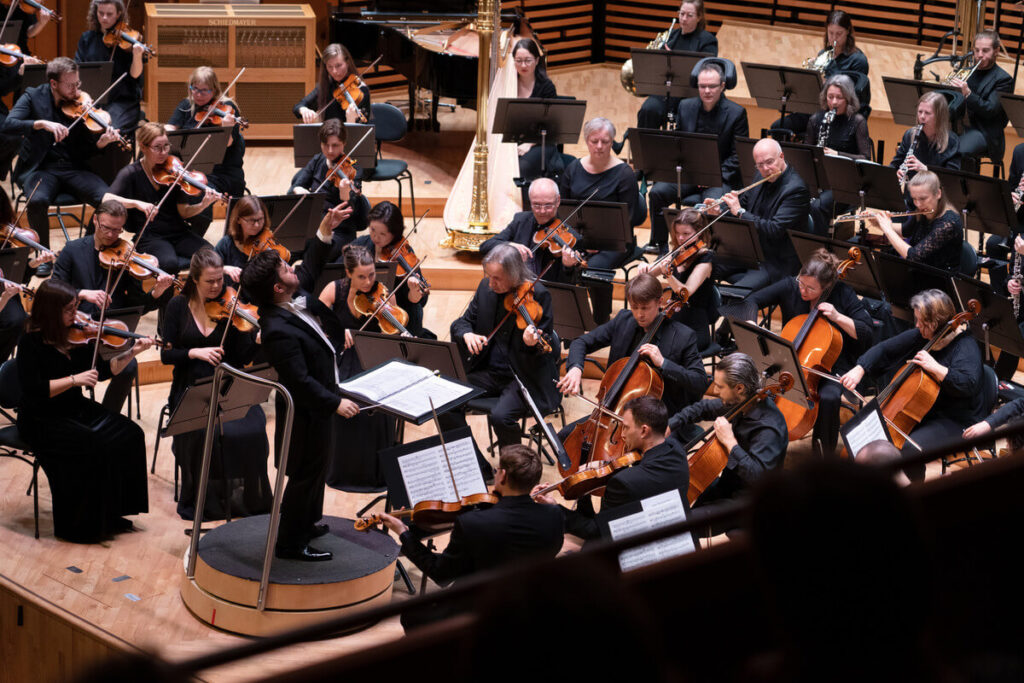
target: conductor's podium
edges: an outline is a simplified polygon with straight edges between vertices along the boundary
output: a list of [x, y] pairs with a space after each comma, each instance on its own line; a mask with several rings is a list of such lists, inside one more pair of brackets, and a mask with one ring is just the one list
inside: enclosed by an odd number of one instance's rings
[[217, 628], [240, 634], [259, 636], [334, 618], [387, 603], [390, 599], [399, 547], [388, 535], [355, 531], [352, 520], [335, 517], [324, 517], [330, 528], [329, 533], [313, 541], [314, 547], [334, 553], [329, 562], [309, 562], [273, 559], [264, 610], [256, 609], [269, 515], [259, 515], [228, 523], [208, 532], [200, 539], [194, 580], [184, 576], [181, 593], [184, 603], [197, 618]]

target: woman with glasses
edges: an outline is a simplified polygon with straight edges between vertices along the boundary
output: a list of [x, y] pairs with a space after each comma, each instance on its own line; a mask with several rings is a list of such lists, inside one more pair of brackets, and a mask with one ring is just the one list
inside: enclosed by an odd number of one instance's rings
[[[190, 230], [186, 221], [198, 215], [217, 200], [217, 195], [207, 192], [195, 203], [176, 185], [169, 190], [170, 194], [145, 230], [138, 244], [138, 250], [156, 256], [162, 269], [173, 274], [188, 268], [192, 254], [207, 242]], [[153, 171], [165, 162], [171, 150], [165, 127], [158, 123], [146, 122], [137, 129], [136, 138], [141, 157], [136, 161], [120, 170], [111, 187], [111, 192], [127, 199], [144, 202], [156, 206], [168, 190], [167, 186], [156, 182]], [[132, 208], [129, 212], [126, 230], [138, 233], [147, 219], [145, 212]]]
[[317, 86], [293, 107], [293, 114], [305, 123], [316, 123], [330, 119], [338, 119], [351, 123], [359, 122], [360, 115], [367, 121], [372, 119], [370, 93], [368, 86], [360, 80], [358, 88], [362, 96], [355, 105], [346, 98], [340, 100], [335, 97], [335, 91], [350, 75], [358, 74], [354, 61], [349, 51], [342, 44], [332, 43], [325, 48], [322, 54], [322, 62]]
[[[556, 86], [547, 75], [543, 59], [535, 41], [529, 38], [522, 38], [513, 47], [513, 55], [517, 77], [517, 98], [557, 98]], [[525, 180], [531, 180], [542, 175], [541, 153], [540, 145], [533, 143], [521, 143], [518, 147], [520, 175]], [[547, 157], [543, 175], [553, 177], [563, 170], [562, 160], [555, 145], [548, 145], [546, 152]]]
[[[832, 369], [832, 374], [839, 375], [851, 369], [859, 356], [872, 342], [872, 321], [866, 308], [850, 286], [840, 281], [838, 273], [839, 260], [825, 249], [819, 249], [808, 260], [795, 278], [785, 278], [747, 296], [742, 303], [742, 317], [754, 322], [759, 310], [771, 306], [778, 306], [782, 315], [783, 325], [799, 315], [805, 315], [816, 309], [820, 318], [840, 332], [842, 336], [842, 350]], [[832, 457], [835, 452], [840, 426], [839, 416], [842, 388], [838, 382], [816, 377], [819, 397], [818, 415], [812, 436], [815, 447], [825, 457]]]
[[80, 37], [74, 58], [76, 62], [111, 62], [113, 66], [111, 83], [117, 81], [122, 75], [126, 76], [107, 96], [101, 107], [110, 114], [112, 121], [111, 125], [127, 136], [134, 130], [141, 116], [140, 102], [142, 95], [143, 82], [142, 77], [145, 58], [145, 46], [140, 43], [134, 44], [130, 50], [123, 49], [116, 43], [109, 47], [104, 43], [104, 36], [115, 28], [124, 18], [125, 8], [123, 0], [92, 0], [87, 13], [88, 28]]

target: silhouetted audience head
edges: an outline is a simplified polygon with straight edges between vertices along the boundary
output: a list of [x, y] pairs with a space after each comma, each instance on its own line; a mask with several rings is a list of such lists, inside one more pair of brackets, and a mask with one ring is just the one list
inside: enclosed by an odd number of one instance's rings
[[[877, 467], [889, 471], [893, 471], [889, 466], [894, 463], [902, 460], [901, 452], [893, 443], [880, 439], [869, 443], [860, 449], [854, 458], [858, 464]], [[896, 469], [893, 473], [893, 478], [898, 485], [905, 486], [910, 484], [910, 480], [902, 469]]]

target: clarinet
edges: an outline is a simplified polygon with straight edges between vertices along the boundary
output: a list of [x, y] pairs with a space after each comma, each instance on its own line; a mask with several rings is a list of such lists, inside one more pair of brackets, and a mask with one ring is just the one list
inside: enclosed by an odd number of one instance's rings
[[836, 115], [836, 109], [832, 108], [824, 114], [821, 125], [819, 128], [817, 146], [823, 149], [826, 145], [830, 134], [831, 125]]
[[[1014, 254], [1013, 269], [1011, 278], [1015, 280], [1019, 283], [1022, 281], [1022, 269], [1021, 254], [1014, 249]], [[1015, 319], [1019, 319], [1021, 300], [1021, 295], [1019, 291], [1015, 294], [1011, 294]], [[1011, 240], [1011, 249], [1013, 243]]]
[[901, 177], [900, 183], [901, 193], [905, 192], [906, 186], [908, 181], [907, 174], [909, 170], [907, 160], [910, 157], [915, 155], [916, 151], [917, 141], [922, 129], [922, 124], [917, 124], [912, 131], [912, 135], [908, 150], [899, 169]]

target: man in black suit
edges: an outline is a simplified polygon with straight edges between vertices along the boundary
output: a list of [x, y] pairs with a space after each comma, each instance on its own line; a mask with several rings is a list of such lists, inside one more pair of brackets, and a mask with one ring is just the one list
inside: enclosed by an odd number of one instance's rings
[[[973, 55], [977, 68], [967, 80], [952, 79], [951, 86], [960, 90], [964, 97], [968, 124], [960, 138], [960, 151], [963, 157], [987, 156], [996, 160], [1002, 160], [1005, 149], [1005, 129], [1008, 119], [1000, 101], [999, 93], [1013, 93], [1013, 78], [995, 62], [1001, 45], [998, 33], [990, 30], [977, 32], [974, 40]], [[976, 160], [972, 170], [977, 170]]]
[[304, 291], [315, 283], [317, 270], [325, 260], [333, 229], [340, 221], [342, 207], [336, 207], [338, 214], [333, 224], [324, 221], [316, 238], [309, 242], [313, 254], [305, 254], [311, 265], [303, 263], [298, 272], [271, 250], [261, 252], [247, 264], [242, 274], [241, 286], [259, 307], [262, 345], [268, 359], [292, 397], [295, 408], [287, 466], [288, 482], [283, 496], [276, 552], [278, 558], [313, 561], [330, 560], [333, 554], [309, 546], [310, 540], [328, 532], [326, 525], [316, 524], [322, 515], [326, 471], [331, 439], [330, 416], [335, 413], [348, 418], [358, 414], [358, 405], [340, 395], [338, 388], [337, 351], [328, 337], [345, 338], [345, 331], [335, 314], [318, 300]]
[[667, 252], [668, 232], [662, 210], [677, 201], [690, 206], [708, 198], [716, 199], [733, 189], [740, 189], [742, 183], [735, 143], [736, 137], [746, 137], [750, 134], [746, 109], [723, 96], [726, 88], [724, 70], [720, 64], [713, 62], [705, 62], [697, 77], [698, 97], [682, 100], [678, 106], [678, 130], [684, 132], [713, 134], [718, 136], [718, 149], [723, 187], [703, 188], [691, 184], [655, 183], [649, 193], [651, 225], [651, 236], [650, 251]]
[[[804, 182], [786, 162], [781, 147], [775, 140], [768, 138], [759, 141], [753, 148], [753, 158], [758, 171], [754, 180], [776, 176], [739, 196], [734, 190], [722, 196], [722, 200], [733, 215], [754, 222], [766, 262], [759, 269], [750, 271], [720, 269], [715, 278], [726, 278], [743, 288], [757, 289], [783, 278], [796, 275], [800, 267], [800, 262], [786, 230], [809, 231], [810, 194]], [[716, 206], [708, 209], [708, 215], [717, 216], [722, 210]], [[704, 203], [709, 206], [715, 201], [708, 199]]]
[[[584, 361], [587, 355], [601, 348], [610, 347], [608, 365], [630, 356], [647, 335], [653, 331], [652, 339], [638, 349], [638, 356], [658, 370], [664, 381], [663, 398], [670, 412], [675, 412], [700, 399], [710, 383], [698, 352], [696, 334], [683, 324], [664, 318], [660, 312], [661, 284], [653, 275], [645, 273], [632, 278], [625, 289], [630, 308], [620, 311], [615, 318], [574, 340], [570, 346], [566, 372], [558, 384], [558, 389], [568, 395], [580, 393]], [[563, 441], [576, 425], [569, 425], [563, 431]]]
[[[510, 243], [494, 247], [482, 261], [486, 276], [480, 283], [465, 313], [451, 323], [451, 338], [464, 346], [472, 356], [468, 366], [468, 383], [485, 390], [485, 396], [495, 396], [499, 399], [489, 418], [500, 446], [520, 443], [521, 435], [519, 420], [530, 413], [520, 396], [513, 374], [517, 375], [526, 387], [537, 406], [546, 415], [559, 404], [559, 397], [554, 385], [559, 344], [553, 329], [551, 294], [538, 282], [532, 287], [532, 298], [541, 306], [542, 314], [534, 321], [537, 325], [518, 330], [515, 314], [506, 317], [505, 296], [514, 296], [518, 287], [532, 279], [520, 253]], [[448, 430], [466, 425], [464, 415], [456, 410], [440, 415], [442, 429]], [[550, 350], [543, 350], [541, 333], [550, 340]]]
[[[686, 455], [676, 440], [666, 439], [668, 424], [668, 412], [663, 402], [651, 396], [641, 396], [631, 400], [623, 407], [621, 436], [625, 443], [626, 451], [638, 450], [643, 456], [639, 463], [615, 473], [608, 479], [601, 507], [604, 511], [674, 489], [686, 490], [689, 484], [689, 473]], [[584, 539], [597, 538], [599, 534], [591, 497], [583, 496], [574, 510], [563, 508], [565, 519], [565, 531]], [[538, 495], [536, 500], [546, 503], [555, 503], [549, 495]], [[535, 494], [546, 485], [540, 485], [534, 489]]]
[[[570, 282], [572, 278], [572, 269], [578, 265], [578, 253], [570, 248], [562, 248], [561, 253], [558, 257], [554, 256], [547, 247], [538, 248], [535, 254], [532, 250], [535, 246], [533, 239], [536, 232], [549, 230], [556, 219], [558, 209], [560, 205], [560, 194], [557, 183], [549, 178], [539, 178], [532, 181], [529, 188], [530, 210], [516, 213], [509, 225], [498, 234], [480, 244], [480, 252], [484, 257], [499, 244], [509, 244], [515, 247], [534, 274], [538, 275], [554, 260], [558, 260], [547, 271], [544, 276], [544, 280], [558, 282]], [[578, 240], [580, 235], [569, 228], [570, 233]]]
[[[48, 82], [26, 90], [14, 105], [2, 127], [3, 132], [24, 135], [14, 175], [27, 196], [31, 196], [26, 211], [30, 227], [39, 234], [41, 244], [49, 246], [48, 209], [55, 197], [62, 191], [70, 192], [86, 203], [95, 206], [108, 199], [120, 201], [128, 207], [147, 212], [153, 208], [151, 204], [123, 198], [111, 193], [106, 182], [84, 167], [83, 162], [118, 139], [118, 131], [109, 127], [98, 137], [79, 122], [69, 131], [73, 119], [61, 112], [61, 105], [76, 99], [80, 93], [79, 69], [76, 63], [66, 57], [58, 57], [47, 65]], [[49, 275], [52, 267], [45, 263], [38, 272], [40, 276]]]

